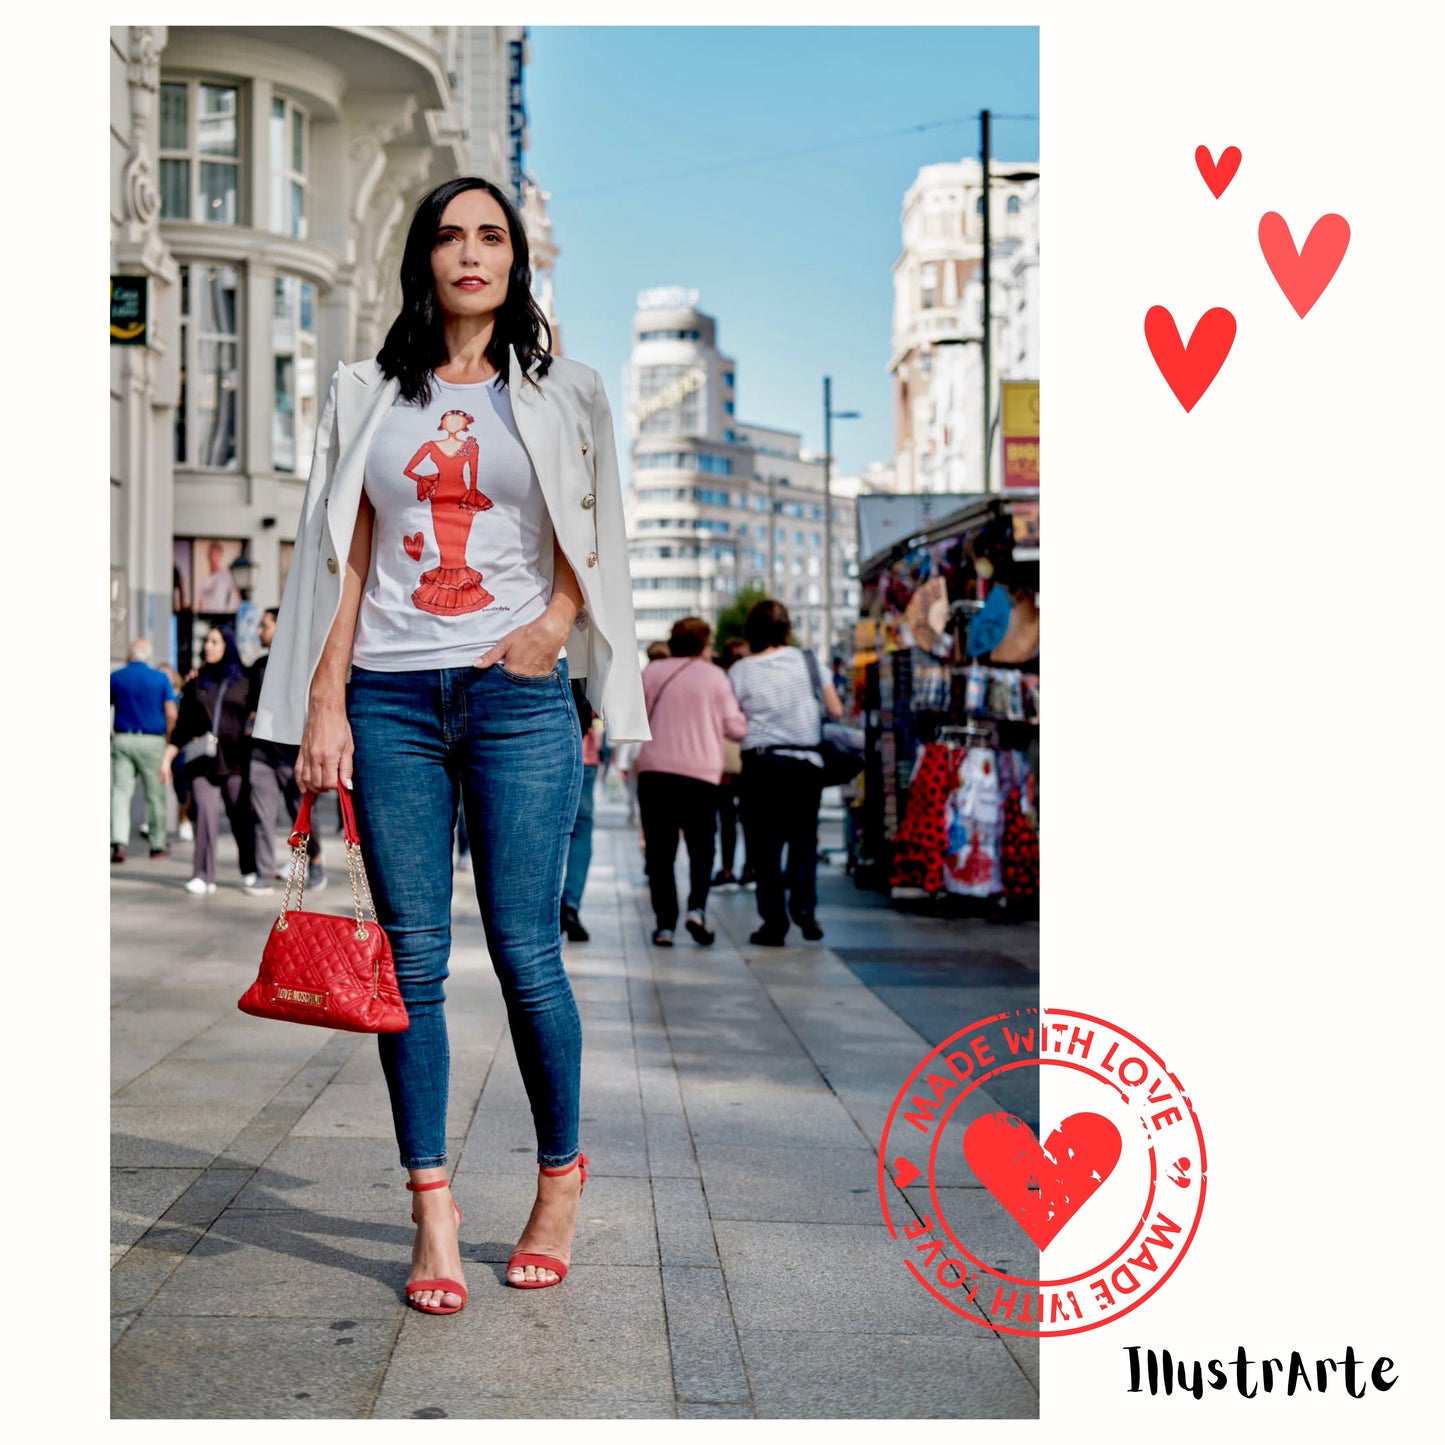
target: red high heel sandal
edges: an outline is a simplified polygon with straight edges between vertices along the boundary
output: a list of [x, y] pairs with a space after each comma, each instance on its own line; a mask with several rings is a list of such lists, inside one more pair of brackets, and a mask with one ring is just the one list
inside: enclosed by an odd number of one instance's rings
[[[406, 1286], [406, 1300], [408, 1305], [421, 1312], [446, 1315], [459, 1312], [467, 1304], [468, 1292], [463, 1282], [447, 1278], [410, 1281]], [[413, 1298], [413, 1294], [429, 1290], [440, 1290], [460, 1295], [462, 1303], [454, 1307], [419, 1303]], [[449, 1180], [443, 1179], [421, 1184], [407, 1182], [406, 1187], [411, 1192], [424, 1192], [448, 1186]], [[462, 1211], [453, 1200], [458, 1227], [462, 1220]], [[411, 1216], [413, 1223], [420, 1223], [414, 1210]]]
[[[512, 1281], [508, 1276], [504, 1281], [511, 1287], [528, 1289], [552, 1287], [561, 1283], [568, 1273], [569, 1264], [552, 1256], [528, 1252], [517, 1252], [512, 1255], [507, 1264], [507, 1275], [514, 1268], [530, 1265], [539, 1269], [545, 1268], [556, 1273], [558, 1277], [554, 1280], [526, 1280]], [[579, 1154], [578, 1158], [567, 1166], [557, 1168], [539, 1167], [541, 1173], [554, 1177], [567, 1175], [579, 1167], [581, 1171], [581, 1185], [578, 1196], [585, 1190], [588, 1160], [585, 1154]]]

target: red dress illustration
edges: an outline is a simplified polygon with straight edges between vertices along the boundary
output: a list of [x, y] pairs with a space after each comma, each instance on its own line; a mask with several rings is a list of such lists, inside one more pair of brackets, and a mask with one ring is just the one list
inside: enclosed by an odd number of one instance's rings
[[[465, 417], [466, 413], [450, 413], [441, 420], [450, 437], [462, 441], [458, 452], [449, 456], [436, 442], [428, 441], [413, 456], [403, 472], [417, 484], [418, 501], [430, 501], [433, 530], [440, 554], [440, 564], [423, 573], [411, 598], [416, 608], [436, 615], [451, 616], [467, 614], [485, 608], [496, 599], [482, 584], [482, 574], [466, 564], [466, 553], [475, 514], [490, 509], [494, 503], [476, 488], [479, 447], [474, 437], [458, 438], [446, 422], [455, 416]], [[428, 459], [438, 468], [435, 473], [420, 474], [414, 469]]]

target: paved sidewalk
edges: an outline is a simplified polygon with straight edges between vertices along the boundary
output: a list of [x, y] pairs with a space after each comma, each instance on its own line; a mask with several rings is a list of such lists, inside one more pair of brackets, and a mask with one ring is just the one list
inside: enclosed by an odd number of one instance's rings
[[[216, 895], [187, 896], [189, 844], [167, 862], [113, 868], [113, 1412], [117, 1417], [262, 1418], [1032, 1418], [1038, 1413], [1037, 1342], [960, 1321], [909, 1280], [879, 1218], [875, 1146], [896, 1090], [931, 1044], [991, 1011], [1037, 1005], [1037, 928], [901, 916], [830, 868], [820, 874], [825, 944], [756, 950], [752, 895], [740, 892], [715, 899], [716, 947], [653, 950], [636, 834], [600, 792], [595, 857], [582, 913], [593, 941], [565, 950], [585, 1030], [582, 1142], [592, 1164], [568, 1280], [554, 1291], [507, 1290], [502, 1268], [530, 1207], [535, 1167], [531, 1123], [467, 875], [458, 874], [449, 1006], [453, 1056], [449, 1130], [471, 1302], [459, 1316], [424, 1317], [401, 1302], [413, 1229], [372, 1039], [251, 1019], [236, 1011], [279, 899], [241, 895], [229, 838]], [[1034, 1247], [975, 1180], [949, 1179], [957, 1213], [1032, 1268]], [[344, 910], [350, 892], [334, 861], [319, 906]], [[1031, 1118], [1037, 1105], [1022, 1093], [996, 1103]]]

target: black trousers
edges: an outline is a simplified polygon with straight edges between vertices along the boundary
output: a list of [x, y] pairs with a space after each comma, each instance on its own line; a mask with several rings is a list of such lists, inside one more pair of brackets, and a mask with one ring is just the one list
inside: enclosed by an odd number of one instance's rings
[[680, 914], [674, 872], [680, 833], [685, 838], [689, 859], [688, 910], [705, 910], [710, 887], [719, 786], [690, 777], [646, 770], [638, 775], [638, 797], [652, 905], [658, 929], [675, 929]]
[[748, 862], [756, 879], [756, 903], [763, 927], [782, 935], [787, 930], [790, 916], [796, 923], [813, 917], [816, 906], [817, 828], [821, 792], [820, 769], [805, 761], [764, 752], [746, 751], [740, 789], [742, 823], [745, 831]]
[[718, 809], [720, 828], [721, 868], [730, 872], [736, 872], [735, 866], [739, 829], [738, 779], [728, 777], [720, 787]]

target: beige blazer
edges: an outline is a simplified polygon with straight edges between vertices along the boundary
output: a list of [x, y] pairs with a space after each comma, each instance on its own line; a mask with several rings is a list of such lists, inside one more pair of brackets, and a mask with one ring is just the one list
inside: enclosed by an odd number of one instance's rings
[[[570, 677], [585, 678], [588, 701], [607, 721], [610, 736], [617, 741], [650, 739], [642, 691], [619, 473], [611, 415], [599, 375], [593, 369], [559, 356], [539, 383], [522, 376], [515, 353], [509, 348], [508, 389], [517, 428], [534, 466], [557, 539], [580, 584], [585, 604], [565, 644]], [[292, 560], [253, 730], [256, 737], [297, 744], [302, 737], [311, 681], [340, 605], [342, 581], [363, 486], [366, 457], [373, 435], [398, 394], [398, 382], [384, 378], [374, 358], [337, 368], [323, 409]], [[553, 558], [541, 562], [550, 573]]]

